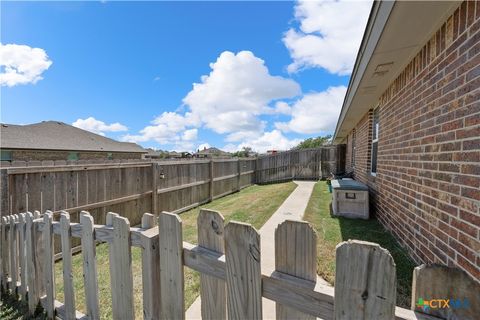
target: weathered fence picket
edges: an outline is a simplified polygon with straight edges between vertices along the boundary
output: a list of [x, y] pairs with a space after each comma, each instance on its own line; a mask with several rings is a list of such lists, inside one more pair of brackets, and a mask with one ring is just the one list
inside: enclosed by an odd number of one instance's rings
[[81, 239], [82, 247], [83, 261], [84, 283], [86, 306], [87, 316], [91, 319], [99, 319], [99, 306], [98, 293], [97, 270], [96, 254], [95, 235], [94, 223], [93, 219], [88, 212], [82, 212], [80, 215], [80, 223], [82, 227], [82, 235]]
[[[275, 270], [279, 272], [303, 279], [311, 282], [311, 287], [315, 288], [316, 279], [317, 275], [316, 270], [317, 265], [316, 256], [316, 235], [312, 227], [307, 222], [289, 221], [285, 221], [276, 228], [275, 235]], [[276, 315], [277, 319], [306, 319], [304, 320], [316, 319], [316, 317], [309, 315], [277, 302], [276, 307]]]
[[131, 244], [130, 225], [128, 219], [118, 216], [114, 217], [112, 222], [113, 230], [113, 238], [110, 244], [111, 256], [114, 260], [110, 262], [110, 268], [112, 283], [116, 283], [116, 288], [112, 292], [112, 310], [114, 319], [134, 319], [133, 286], [132, 264], [131, 257]]
[[229, 223], [225, 228], [225, 248], [227, 295], [227, 307], [229, 319], [262, 319], [262, 292], [261, 269], [260, 235], [251, 225], [240, 223]]
[[[202, 319], [226, 319], [226, 286], [225, 281], [219, 279], [208, 275], [200, 274], [201, 313]], [[224, 218], [220, 213], [212, 210], [201, 209], [197, 220], [198, 236], [198, 244], [202, 247], [219, 253], [223, 255], [225, 251], [224, 244]]]
[[26, 219], [26, 213], [21, 213], [17, 216], [19, 216], [18, 225], [19, 247], [19, 253], [18, 251], [19, 256], [20, 276], [21, 281], [20, 282], [20, 295], [24, 301], [27, 299], [27, 292], [26, 279], [27, 275], [26, 264], [25, 241], [26, 239], [25, 235]]
[[60, 219], [60, 230], [62, 250], [63, 276], [64, 300], [65, 310], [65, 314], [68, 319], [75, 319], [75, 299], [73, 283], [72, 265], [71, 244], [71, 236], [70, 215], [66, 212], [62, 212]]
[[393, 319], [395, 314], [396, 290], [396, 271], [393, 259], [387, 250], [382, 248], [377, 244], [368, 242], [353, 240], [337, 245], [336, 256], [335, 301], [335, 319], [342, 320], [355, 319], [364, 320], [375, 319], [382, 320]]
[[142, 218], [142, 228], [145, 229], [144, 236], [142, 243], [142, 278], [143, 300], [143, 314], [145, 320], [160, 319], [160, 276], [159, 255], [160, 257], [158, 234], [155, 234], [154, 229], [156, 220], [155, 216], [149, 213], [145, 213]]
[[36, 267], [34, 259], [35, 257], [35, 250], [34, 252], [35, 244], [35, 237], [33, 233], [34, 227], [33, 221], [34, 219], [32, 212], [27, 212], [26, 217], [26, 257], [27, 277], [26, 279], [28, 291], [28, 310], [30, 315], [33, 314], [37, 303], [38, 303], [38, 295], [34, 294], [39, 290], [35, 284], [36, 278], [36, 270], [35, 272]]
[[44, 255], [45, 253], [44, 262], [44, 284], [46, 292], [46, 303], [45, 307], [47, 314], [48, 318], [53, 318], [55, 314], [55, 292], [54, 269], [54, 254], [53, 221], [53, 217], [52, 212], [48, 211], [43, 215], [43, 233]]
[[[337, 248], [337, 268], [335, 289], [316, 282], [316, 237], [312, 228], [305, 222], [287, 221], [278, 226], [275, 233], [275, 271], [270, 274], [261, 272], [260, 236], [253, 227], [246, 224], [231, 222], [223, 228], [223, 218], [219, 212], [202, 210], [197, 220], [199, 240], [198, 246], [182, 242], [182, 223], [178, 215], [165, 212], [159, 214], [157, 227], [154, 214], [144, 214], [141, 227], [130, 227], [129, 220], [114, 213], [107, 213], [107, 225], [95, 225], [89, 212], [82, 212], [79, 223], [69, 221], [69, 215], [63, 211], [59, 221], [53, 221], [51, 212], [47, 212], [41, 217], [38, 212], [22, 214], [17, 222], [12, 215], [1, 219], [1, 239], [12, 239], [21, 234], [22, 224], [25, 228], [25, 244], [14, 251], [7, 248], [8, 255], [2, 255], [2, 286], [8, 285], [9, 293], [22, 292], [22, 286], [26, 287], [29, 313], [33, 314], [39, 302], [46, 311], [49, 318], [72, 319], [99, 319], [99, 309], [95, 247], [96, 242], [107, 242], [110, 250], [110, 264], [113, 319], [129, 319], [134, 317], [131, 246], [139, 247], [142, 251], [143, 314], [145, 319], [184, 319], [183, 267], [188, 267], [201, 273], [202, 318], [236, 318], [262, 319], [262, 297], [276, 301], [276, 319], [361, 319], [438, 320], [438, 313], [429, 315], [416, 311], [395, 307], [395, 266], [388, 252], [375, 244], [358, 241], [343, 242]], [[415, 270], [413, 287], [414, 297], [430, 297], [437, 294], [448, 297], [468, 296], [470, 309], [449, 309], [449, 315], [467, 319], [479, 315], [478, 286], [463, 273], [446, 268], [431, 269], [420, 267]], [[81, 238], [83, 248], [85, 292], [87, 316], [75, 311], [75, 306], [71, 270], [71, 256], [70, 247], [72, 238]], [[63, 251], [64, 303], [55, 300], [53, 264], [53, 235], [60, 235]], [[20, 265], [20, 276], [14, 286], [10, 272], [12, 252]], [[427, 284], [439, 280], [446, 285], [433, 286], [433, 292]], [[22, 272], [21, 255], [25, 257], [26, 277]], [[26, 217], [23, 225], [21, 217]]]
[[9, 235], [10, 255], [10, 278], [11, 276], [10, 288], [16, 295], [17, 291], [17, 287], [18, 267], [18, 257], [19, 257], [17, 253], [18, 249], [17, 232], [16, 223], [18, 219], [18, 215], [14, 215], [10, 217], [10, 231]]
[[9, 235], [7, 231], [7, 226], [9, 223], [10, 216], [6, 216], [1, 218], [1, 241], [0, 245], [1, 249], [1, 258], [0, 263], [1, 275], [0, 279], [2, 288], [7, 290], [7, 285], [9, 273], [10, 252], [9, 239]]
[[183, 240], [182, 239], [182, 222], [178, 215], [164, 212], [159, 217], [158, 223], [159, 233], [159, 245], [160, 255], [159, 259], [160, 271], [160, 292], [161, 300], [160, 305], [161, 319], [185, 319], [184, 302], [184, 273], [182, 259]]

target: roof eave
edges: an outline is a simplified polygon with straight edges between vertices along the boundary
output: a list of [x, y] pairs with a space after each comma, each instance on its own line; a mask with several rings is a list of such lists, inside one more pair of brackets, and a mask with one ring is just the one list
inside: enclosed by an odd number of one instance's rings
[[[350, 78], [348, 88], [343, 102], [342, 107], [333, 137], [332, 141], [334, 144], [340, 142], [337, 136], [339, 129], [350, 106], [351, 101], [365, 70], [366, 66], [369, 62], [383, 30], [394, 5], [394, 1], [374, 1], [370, 13], [362, 40], [355, 62], [351, 77]], [[357, 83], [357, 87], [353, 88], [355, 83]]]

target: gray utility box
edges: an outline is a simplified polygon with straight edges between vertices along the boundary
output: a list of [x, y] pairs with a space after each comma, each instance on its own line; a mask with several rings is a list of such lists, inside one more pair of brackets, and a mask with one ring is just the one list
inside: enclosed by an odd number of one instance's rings
[[334, 216], [342, 216], [350, 218], [354, 218], [369, 219], [369, 202], [368, 187], [364, 184], [357, 181], [348, 179], [349, 180], [333, 180], [331, 181], [333, 192], [333, 200], [332, 205]]

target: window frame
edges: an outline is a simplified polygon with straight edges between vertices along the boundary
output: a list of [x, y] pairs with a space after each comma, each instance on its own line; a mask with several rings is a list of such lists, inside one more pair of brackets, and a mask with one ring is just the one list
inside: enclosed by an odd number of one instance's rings
[[70, 151], [67, 156], [67, 161], [78, 161], [79, 159], [79, 152], [71, 151]]
[[[371, 149], [370, 170], [370, 175], [374, 177], [376, 177], [378, 170], [378, 146], [380, 121], [379, 120], [379, 107], [378, 105], [374, 108], [373, 112], [372, 123], [372, 134]], [[376, 145], [376, 148], [375, 159], [374, 158], [374, 145]], [[374, 172], [373, 170], [373, 166], [375, 160], [375, 170]]]
[[[1, 149], [0, 152], [0, 161], [7, 161], [12, 162], [13, 160], [13, 154], [12, 150], [7, 150]], [[9, 156], [9, 159], [5, 159], [2, 157], [6, 154], [10, 155]]]
[[355, 160], [356, 142], [356, 131], [357, 130], [353, 129], [352, 134], [352, 146], [351, 150], [352, 154], [351, 159], [351, 166], [354, 170], [355, 166]]

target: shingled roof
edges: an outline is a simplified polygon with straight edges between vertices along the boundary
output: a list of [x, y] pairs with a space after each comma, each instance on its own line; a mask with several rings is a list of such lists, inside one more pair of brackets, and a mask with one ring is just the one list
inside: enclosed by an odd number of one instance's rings
[[54, 121], [42, 121], [44, 122], [27, 125], [0, 124], [0, 147], [3, 149], [26, 149], [49, 150], [87, 151], [104, 152], [118, 152], [141, 153], [147, 153], [145, 149], [135, 143], [121, 142], [87, 131], [72, 126], [62, 122]]

